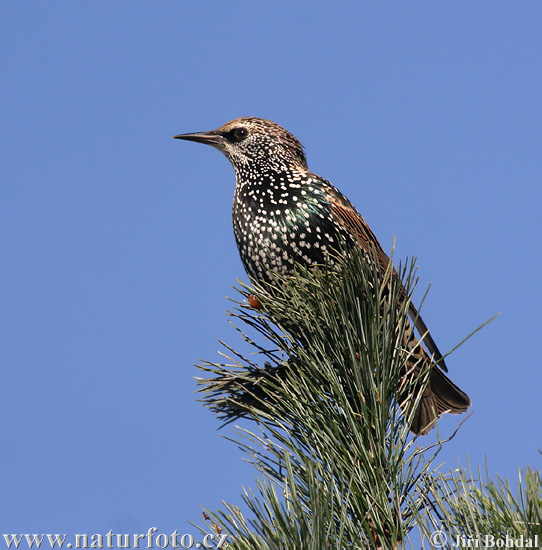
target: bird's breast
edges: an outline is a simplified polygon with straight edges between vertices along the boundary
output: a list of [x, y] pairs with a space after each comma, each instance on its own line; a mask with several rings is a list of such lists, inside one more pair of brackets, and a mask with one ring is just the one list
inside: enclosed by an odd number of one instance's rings
[[322, 264], [327, 261], [327, 254], [337, 242], [337, 235], [340, 231], [333, 218], [324, 192], [311, 182], [310, 178], [297, 181], [288, 181], [287, 176], [275, 175], [271, 178], [255, 182], [237, 183], [232, 210], [234, 232], [241, 258], [247, 273], [253, 278], [261, 280], [269, 280], [271, 272], [278, 272], [285, 275], [292, 273], [296, 263], [304, 265]]

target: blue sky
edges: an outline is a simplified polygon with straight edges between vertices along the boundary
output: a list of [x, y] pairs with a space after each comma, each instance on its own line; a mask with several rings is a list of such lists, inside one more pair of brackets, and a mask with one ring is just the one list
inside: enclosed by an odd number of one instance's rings
[[[240, 504], [242, 486], [254, 486], [255, 471], [242, 462], [238, 448], [220, 436], [217, 419], [195, 401], [194, 361], [217, 358], [217, 337], [234, 344], [239, 340], [224, 315], [237, 276], [246, 280], [230, 228], [234, 173], [224, 157], [210, 148], [170, 139], [176, 133], [213, 129], [238, 116], [260, 116], [274, 120], [291, 130], [305, 145], [311, 170], [329, 179], [353, 201], [388, 251], [396, 234], [396, 257], [418, 256], [420, 290], [433, 283], [422, 312], [440, 348], [447, 351], [496, 312], [502, 315], [458, 350], [448, 361], [452, 379], [472, 397], [474, 413], [440, 455], [450, 468], [468, 455], [474, 465], [482, 464], [487, 453], [490, 471], [515, 478], [518, 465], [541, 465], [540, 324], [542, 134], [541, 3], [493, 1], [465, 2], [192, 2], [106, 1], [9, 2], [0, 7], [2, 101], [0, 219], [2, 294], [0, 437], [0, 533], [69, 533], [145, 532], [154, 525], [162, 532], [196, 532], [187, 521], [198, 521], [201, 505], [216, 509], [222, 500]], [[453, 431], [457, 417], [441, 422], [443, 434]]]

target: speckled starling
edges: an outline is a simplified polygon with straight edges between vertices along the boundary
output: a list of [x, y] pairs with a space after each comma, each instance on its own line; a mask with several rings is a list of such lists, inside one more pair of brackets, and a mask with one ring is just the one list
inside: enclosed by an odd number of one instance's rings
[[[214, 131], [176, 135], [175, 138], [208, 144], [218, 149], [229, 159], [236, 173], [236, 184], [233, 203], [233, 228], [240, 255], [246, 271], [254, 280], [269, 281], [272, 271], [288, 275], [293, 272], [296, 262], [304, 265], [325, 264], [328, 259], [327, 253], [337, 249], [340, 241], [366, 250], [375, 249], [383, 271], [390, 261], [370, 228], [349, 200], [328, 181], [310, 172], [302, 145], [290, 132], [270, 121], [252, 117], [244, 117], [233, 120]], [[441, 354], [416, 309], [411, 304], [409, 313], [418, 331], [424, 335], [423, 342], [428, 352], [410, 334], [406, 334], [404, 343], [411, 353], [409, 361], [416, 370], [431, 364], [433, 359], [439, 360], [438, 365], [432, 368], [429, 382], [425, 390], [411, 426], [412, 432], [426, 434], [431, 428], [434, 420], [446, 412], [457, 414], [466, 411], [470, 405], [470, 398], [442, 373], [447, 370]]]

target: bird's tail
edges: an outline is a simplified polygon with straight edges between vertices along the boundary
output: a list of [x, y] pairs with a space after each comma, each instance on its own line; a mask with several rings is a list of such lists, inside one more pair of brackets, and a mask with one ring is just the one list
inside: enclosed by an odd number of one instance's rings
[[[431, 367], [432, 361], [426, 351], [421, 347], [420, 342], [413, 337], [411, 331], [407, 329], [405, 333], [405, 346], [409, 353], [409, 358], [407, 362], [407, 368], [414, 376], [418, 376], [421, 370], [431, 368], [429, 379], [419, 402], [410, 427], [411, 431], [416, 434], [426, 435], [434, 426], [436, 420], [445, 413], [458, 414], [465, 412], [471, 404], [470, 398], [448, 378], [440, 368], [435, 365]], [[408, 403], [403, 410], [408, 411]]]
[[426, 435], [432, 428], [436, 420], [445, 413], [460, 414], [466, 411], [469, 407], [471, 403], [469, 397], [446, 377], [444, 373], [435, 365], [430, 374], [430, 379], [428, 385], [421, 398], [416, 411], [410, 428], [413, 433], [417, 434]]

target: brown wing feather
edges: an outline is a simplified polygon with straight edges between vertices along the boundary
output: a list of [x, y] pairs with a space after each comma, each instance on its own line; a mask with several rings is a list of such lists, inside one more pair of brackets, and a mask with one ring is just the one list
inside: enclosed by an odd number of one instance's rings
[[[333, 214], [344, 226], [349, 233], [356, 236], [359, 243], [365, 251], [369, 252], [374, 247], [383, 273], [389, 264], [389, 258], [382, 248], [378, 240], [364, 219], [346, 197], [330, 184], [327, 199], [330, 203]], [[409, 306], [409, 315], [421, 336], [424, 336], [423, 341], [431, 355], [433, 355], [435, 360], [441, 359], [439, 363], [440, 368], [447, 372], [448, 370], [440, 352], [436, 344], [431, 336], [425, 323], [412, 303]]]

